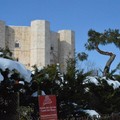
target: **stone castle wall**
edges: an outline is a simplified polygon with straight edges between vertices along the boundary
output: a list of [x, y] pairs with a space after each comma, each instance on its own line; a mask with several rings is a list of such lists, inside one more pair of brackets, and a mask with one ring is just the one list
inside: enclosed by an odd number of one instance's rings
[[50, 30], [50, 24], [48, 21], [42, 20], [36, 20], [32, 21], [30, 26], [6, 26], [6, 25], [4, 21], [0, 21], [0, 47], [4, 48], [7, 46], [12, 51], [15, 58], [16, 58], [28, 68], [29, 68], [30, 70], [31, 66], [36, 65], [39, 67], [47, 66], [49, 64], [53, 64], [60, 63], [62, 72], [65, 72], [66, 68], [66, 59], [68, 59], [68, 57], [73, 58], [74, 58], [75, 47], [75, 36], [73, 31], [69, 30], [61, 30], [57, 32], [54, 32]]
[[0, 47], [5, 47], [5, 22], [4, 21], [0, 21]]

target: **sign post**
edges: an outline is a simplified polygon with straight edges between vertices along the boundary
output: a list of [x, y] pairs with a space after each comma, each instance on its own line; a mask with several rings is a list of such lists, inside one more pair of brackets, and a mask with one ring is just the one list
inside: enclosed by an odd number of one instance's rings
[[57, 113], [56, 100], [56, 96], [54, 95], [46, 95], [44, 96], [40, 96], [38, 97], [39, 101], [39, 108], [40, 120], [57, 120]]

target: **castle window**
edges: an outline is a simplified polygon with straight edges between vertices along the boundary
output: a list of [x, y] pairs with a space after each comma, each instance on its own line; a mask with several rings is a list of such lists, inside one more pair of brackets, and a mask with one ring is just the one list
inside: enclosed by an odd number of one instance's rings
[[51, 50], [55, 50], [54, 49], [51, 45]]
[[15, 48], [19, 48], [20, 46], [19, 47], [19, 42], [15, 42]]
[[19, 61], [19, 58], [16, 58], [17, 61]]

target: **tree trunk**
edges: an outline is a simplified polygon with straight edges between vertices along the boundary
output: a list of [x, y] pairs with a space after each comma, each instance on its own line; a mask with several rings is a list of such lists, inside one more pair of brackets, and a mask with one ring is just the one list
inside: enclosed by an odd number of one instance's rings
[[116, 55], [111, 52], [109, 52], [103, 51], [99, 49], [98, 44], [96, 44], [96, 51], [97, 51], [101, 54], [105, 55], [110, 56], [110, 57], [107, 62], [104, 68], [103, 75], [104, 76], [105, 76], [109, 73], [110, 67], [116, 56]]

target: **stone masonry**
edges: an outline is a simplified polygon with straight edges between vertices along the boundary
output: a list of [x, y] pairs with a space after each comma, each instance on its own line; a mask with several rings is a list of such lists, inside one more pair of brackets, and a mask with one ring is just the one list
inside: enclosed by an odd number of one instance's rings
[[69, 58], [74, 58], [75, 50], [75, 36], [73, 31], [69, 30], [61, 30], [57, 32], [54, 32], [50, 30], [50, 24], [48, 21], [42, 20], [35, 20], [31, 22], [31, 26], [7, 26], [4, 21], [0, 21], [0, 47], [3, 48], [7, 47], [13, 52], [13, 56], [19, 60], [22, 63], [29, 69], [34, 65], [36, 65], [39, 67], [41, 67], [46, 66], [50, 64], [54, 64], [59, 63], [60, 65], [61, 71], [64, 72], [66, 71], [66, 60]]

